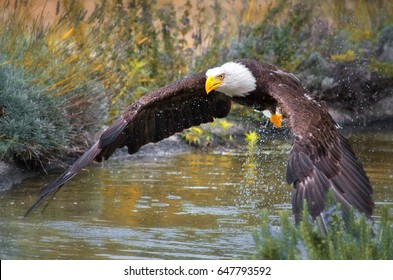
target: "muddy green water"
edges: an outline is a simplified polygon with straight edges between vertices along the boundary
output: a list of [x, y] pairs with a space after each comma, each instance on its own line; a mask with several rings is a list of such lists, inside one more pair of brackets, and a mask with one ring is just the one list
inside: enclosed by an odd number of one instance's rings
[[[33, 203], [39, 188], [55, 179], [61, 171], [26, 180], [9, 191], [0, 193], [0, 259], [141, 259], [145, 258], [176, 259], [222, 259], [245, 258], [254, 253], [255, 248], [252, 234], [258, 227], [261, 209], [268, 208], [274, 217], [280, 210], [291, 211], [290, 199], [291, 187], [285, 183], [284, 173], [289, 145], [279, 141], [261, 144], [259, 155], [253, 158], [240, 154], [189, 153], [167, 156], [132, 157], [126, 160], [108, 161], [104, 166], [92, 165], [82, 172], [65, 186], [42, 214], [38, 212], [28, 218], [21, 218], [28, 207]], [[393, 131], [372, 133], [358, 133], [347, 135], [358, 157], [362, 162], [374, 187], [374, 196], [376, 203], [375, 215], [377, 220], [382, 205], [387, 205], [393, 217]]]

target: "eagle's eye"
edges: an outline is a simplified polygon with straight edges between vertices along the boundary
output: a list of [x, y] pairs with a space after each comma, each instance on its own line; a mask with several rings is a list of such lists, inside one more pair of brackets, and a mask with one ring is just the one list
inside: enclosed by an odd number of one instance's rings
[[217, 79], [221, 80], [221, 81], [225, 78], [225, 74], [219, 74], [221, 75], [217, 75]]

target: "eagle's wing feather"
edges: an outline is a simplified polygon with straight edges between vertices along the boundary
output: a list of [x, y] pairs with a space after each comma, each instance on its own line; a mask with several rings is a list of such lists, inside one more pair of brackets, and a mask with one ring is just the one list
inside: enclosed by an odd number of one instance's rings
[[86, 152], [67, 170], [55, 181], [42, 188], [37, 201], [24, 215], [28, 215], [40, 206], [43, 201], [58, 190], [68, 181], [72, 178], [82, 169], [94, 160], [99, 161], [109, 158], [116, 149], [127, 146], [130, 154], [137, 152], [141, 146], [151, 142], [156, 142], [168, 137], [187, 128], [204, 123], [211, 122], [216, 118], [221, 118], [227, 116], [230, 110], [231, 103], [230, 99], [221, 93], [215, 92], [207, 95], [205, 91], [205, 73], [200, 73], [182, 79], [159, 89], [146, 95], [128, 107], [126, 111], [103, 133], [98, 141]]
[[315, 218], [324, 210], [327, 190], [331, 188], [334, 199], [342, 203], [344, 210], [348, 210], [351, 205], [370, 217], [373, 209], [372, 188], [364, 170], [347, 141], [337, 130], [335, 122], [331, 117], [326, 106], [312, 99], [307, 95], [307, 91], [295, 80], [291, 76], [280, 73], [283, 83], [275, 82], [269, 84], [269, 94], [276, 99], [284, 114], [289, 119], [288, 125], [292, 133], [292, 148], [289, 155], [286, 175], [287, 183], [293, 184], [292, 203], [295, 217], [298, 221], [302, 210], [303, 199], [307, 201], [311, 215]]

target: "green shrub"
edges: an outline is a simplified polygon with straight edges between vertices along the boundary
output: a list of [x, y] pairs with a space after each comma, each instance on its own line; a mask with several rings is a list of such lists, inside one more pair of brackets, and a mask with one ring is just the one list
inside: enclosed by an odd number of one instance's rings
[[270, 9], [269, 13], [264, 17], [255, 25], [240, 25], [240, 30], [243, 35], [239, 43], [234, 45], [235, 51], [239, 56], [253, 58], [277, 65], [289, 69], [293, 68], [297, 64], [299, 59], [303, 54], [305, 50], [305, 45], [309, 45], [310, 32], [311, 32], [309, 23], [311, 18], [313, 4], [308, 3], [295, 5], [289, 4], [287, 0], [279, 0], [274, 7]]
[[55, 99], [47, 95], [43, 94], [43, 89], [31, 82], [31, 77], [25, 74], [22, 69], [14, 68], [10, 65], [5, 64], [4, 60], [0, 60], [0, 159], [20, 161], [28, 165], [36, 165], [44, 161], [56, 160], [66, 147], [67, 143], [68, 124], [64, 117], [64, 112], [59, 99]]
[[303, 219], [298, 226], [294, 225], [289, 213], [285, 212], [280, 213], [279, 225], [272, 226], [267, 210], [263, 212], [260, 230], [255, 233], [255, 237], [257, 252], [253, 257], [257, 259], [300, 259], [353, 260], [367, 259], [372, 260], [389, 260], [393, 259], [393, 232], [389, 223], [389, 215], [387, 207], [382, 208], [382, 213], [381, 218], [375, 226], [371, 225], [364, 215], [356, 215], [351, 212], [348, 219], [345, 223], [337, 210], [333, 212], [327, 225], [327, 232], [325, 232], [319, 220], [316, 224], [308, 221], [308, 212], [304, 206]]

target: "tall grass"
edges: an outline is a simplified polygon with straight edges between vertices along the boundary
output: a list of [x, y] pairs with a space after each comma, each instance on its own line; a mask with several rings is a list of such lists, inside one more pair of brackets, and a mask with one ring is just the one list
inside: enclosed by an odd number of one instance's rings
[[[0, 20], [0, 55], [2, 56], [1, 71], [12, 73], [17, 70], [23, 83], [15, 82], [3, 85], [3, 89], [0, 93], [2, 97], [1, 105], [5, 117], [0, 119], [2, 125], [1, 136], [5, 142], [1, 145], [7, 147], [6, 151], [1, 153], [1, 158], [21, 160], [28, 164], [36, 162], [46, 162], [56, 158], [61, 158], [68, 151], [84, 148], [88, 145], [90, 137], [87, 133], [101, 126], [106, 114], [99, 104], [104, 96], [102, 91], [103, 87], [99, 79], [100, 74], [95, 71], [100, 62], [100, 58], [95, 58], [88, 48], [84, 49], [73, 38], [78, 36], [79, 28], [75, 28], [68, 24], [48, 25], [42, 14], [33, 20], [30, 15], [33, 5], [27, 1], [16, 1], [14, 6], [8, 2], [0, 4], [1, 15]], [[11, 134], [12, 129], [7, 127], [10, 123], [6, 120], [12, 116], [11, 108], [19, 105], [5, 102], [17, 101], [13, 97], [13, 93], [24, 91], [25, 99], [35, 100], [36, 105], [26, 103], [24, 108], [18, 113], [28, 119], [40, 122], [43, 127], [53, 125], [46, 122], [47, 118], [38, 118], [36, 114], [47, 115], [49, 119], [63, 119], [63, 125], [54, 125], [51, 132], [37, 131], [35, 126], [29, 126], [22, 122], [19, 124], [20, 129]], [[41, 137], [48, 140], [47, 145], [43, 142], [39, 145], [35, 145], [23, 152], [18, 149], [13, 150], [14, 145], [8, 145], [9, 138], [19, 142], [17, 147], [26, 147], [30, 145], [29, 139], [16, 136], [23, 131], [28, 135], [37, 135], [41, 133]], [[67, 133], [66, 137], [62, 137], [63, 141], [50, 143], [50, 139], [53, 133], [63, 134], [65, 125]], [[25, 90], [22, 84], [26, 84], [33, 89]], [[15, 123], [18, 118], [11, 118]], [[54, 155], [49, 157], [48, 152]], [[53, 110], [47, 110], [53, 106]]]

